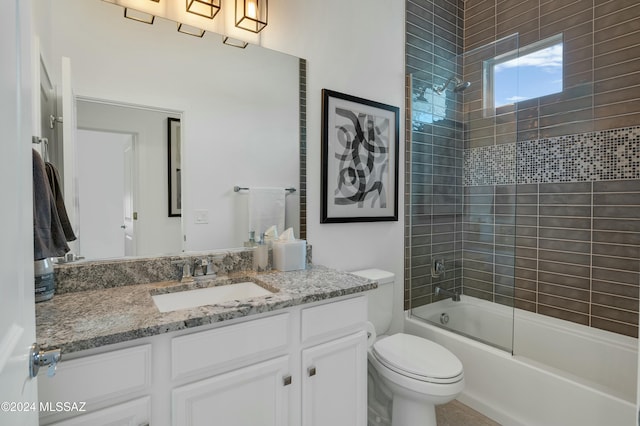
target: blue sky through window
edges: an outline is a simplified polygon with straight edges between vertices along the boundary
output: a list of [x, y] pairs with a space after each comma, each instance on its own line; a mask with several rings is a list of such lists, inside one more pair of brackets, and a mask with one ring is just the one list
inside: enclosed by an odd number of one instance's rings
[[560, 92], [563, 90], [563, 44], [560, 42], [551, 46], [537, 50], [513, 59], [501, 62], [495, 62], [493, 67], [494, 107], [512, 104], [516, 102]]

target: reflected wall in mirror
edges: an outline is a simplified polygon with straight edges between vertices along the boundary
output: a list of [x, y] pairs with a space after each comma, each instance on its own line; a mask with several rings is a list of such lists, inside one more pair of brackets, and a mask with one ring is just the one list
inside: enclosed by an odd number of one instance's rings
[[[82, 101], [99, 100], [103, 103], [141, 105], [157, 110], [175, 112], [181, 119], [182, 153], [182, 217], [181, 230], [171, 249], [156, 243], [145, 255], [165, 254], [174, 250], [198, 251], [241, 246], [248, 236], [247, 194], [233, 192], [234, 185], [246, 187], [266, 186], [299, 188], [299, 58], [251, 45], [244, 50], [223, 45], [220, 36], [210, 33], [201, 38], [178, 33], [175, 22], [157, 18], [151, 26], [123, 18], [122, 8], [99, 0], [55, 0], [52, 5], [51, 71], [56, 71], [62, 57], [70, 57], [74, 92]], [[299, 197], [297, 192], [287, 196], [286, 226], [299, 230]], [[135, 225], [142, 233], [148, 224], [148, 235], [175, 234], [166, 223], [142, 224], [149, 216], [141, 210]], [[166, 160], [162, 165], [165, 179], [157, 185], [166, 195]], [[87, 102], [79, 102], [78, 117], [83, 116]], [[160, 209], [166, 220], [179, 218], [167, 218], [167, 199]], [[158, 143], [166, 149], [166, 138]], [[202, 211], [208, 219], [202, 222]]]

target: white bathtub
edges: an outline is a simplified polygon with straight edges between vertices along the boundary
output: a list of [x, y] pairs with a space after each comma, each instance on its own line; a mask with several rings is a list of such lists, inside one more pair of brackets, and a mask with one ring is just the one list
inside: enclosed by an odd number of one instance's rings
[[[462, 295], [462, 302], [453, 302], [449, 299], [415, 309], [412, 316], [408, 311], [405, 321], [405, 332], [421, 336], [441, 344], [458, 356], [464, 365], [466, 388], [459, 400], [504, 425], [541, 426], [630, 426], [636, 424], [637, 339], [519, 310]], [[510, 348], [513, 334], [513, 354], [427, 323], [424, 317], [438, 323], [443, 312], [448, 315], [450, 326], [465, 334], [494, 342], [495, 347]]]

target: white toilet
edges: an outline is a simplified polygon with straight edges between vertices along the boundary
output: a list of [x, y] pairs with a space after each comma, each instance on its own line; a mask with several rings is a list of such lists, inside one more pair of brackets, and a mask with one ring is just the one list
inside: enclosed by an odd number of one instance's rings
[[385, 404], [380, 402], [380, 396], [375, 394], [387, 394], [392, 400], [391, 426], [436, 426], [435, 405], [444, 404], [456, 398], [464, 388], [463, 367], [459, 359], [447, 349], [424, 338], [402, 333], [384, 335], [389, 329], [392, 317], [394, 281], [395, 277], [393, 273], [376, 269], [367, 269], [352, 273], [378, 282], [378, 289], [368, 292], [369, 313], [368, 317], [375, 330], [377, 337], [368, 350], [369, 370], [369, 396], [369, 426], [388, 425], [388, 416], [383, 413]]

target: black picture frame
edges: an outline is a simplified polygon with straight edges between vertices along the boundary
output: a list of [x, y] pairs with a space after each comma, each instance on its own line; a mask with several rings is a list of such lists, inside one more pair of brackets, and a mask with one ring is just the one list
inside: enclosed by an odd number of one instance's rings
[[321, 223], [398, 221], [398, 175], [399, 153], [399, 108], [389, 105], [330, 90], [322, 89], [321, 206]]
[[167, 151], [168, 155], [168, 217], [181, 217], [181, 202], [182, 198], [181, 189], [181, 124], [180, 119], [176, 118], [168, 117], [168, 147]]

